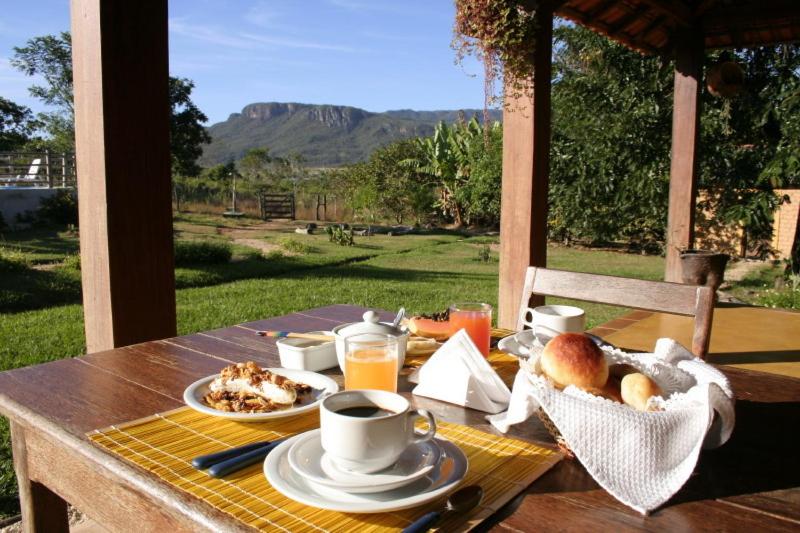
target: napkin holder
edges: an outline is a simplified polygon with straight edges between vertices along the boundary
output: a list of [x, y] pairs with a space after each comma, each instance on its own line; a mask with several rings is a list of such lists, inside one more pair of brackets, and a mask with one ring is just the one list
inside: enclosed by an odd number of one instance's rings
[[439, 349], [429, 359], [416, 373], [418, 384], [413, 390], [413, 394], [444, 401], [493, 414], [501, 412], [507, 408], [511, 396], [511, 392], [480, 352], [464, 329], [455, 334]]

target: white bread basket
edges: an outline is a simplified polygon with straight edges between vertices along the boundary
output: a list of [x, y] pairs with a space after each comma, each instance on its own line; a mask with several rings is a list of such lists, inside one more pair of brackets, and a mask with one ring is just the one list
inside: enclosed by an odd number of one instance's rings
[[642, 513], [646, 513], [664, 503], [682, 487], [694, 469], [701, 449], [720, 446], [730, 438], [734, 423], [734, 397], [727, 379], [722, 373], [694, 356], [672, 339], [659, 339], [653, 354], [631, 354], [608, 347], [602, 349], [609, 364], [627, 363], [653, 379], [664, 392], [664, 398], [650, 399], [660, 411], [642, 412], [571, 386], [559, 391], [541, 372], [538, 362], [539, 350], [533, 350], [529, 361], [522, 363], [514, 384], [508, 412], [489, 417], [493, 425], [505, 432], [512, 425], [526, 420], [541, 410], [560, 436], [564, 443], [602, 487], [623, 503]]

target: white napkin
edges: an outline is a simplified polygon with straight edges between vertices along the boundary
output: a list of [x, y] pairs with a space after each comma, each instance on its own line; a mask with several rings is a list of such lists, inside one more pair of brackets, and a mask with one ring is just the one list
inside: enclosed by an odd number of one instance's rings
[[460, 405], [489, 413], [498, 413], [506, 409], [512, 393], [486, 360], [470, 338], [466, 331], [462, 329], [455, 334], [440, 348], [428, 360], [417, 372], [418, 385], [412, 390], [413, 394], [424, 396]]
[[516, 377], [508, 411], [486, 418], [503, 433], [512, 425], [526, 420], [541, 407], [554, 423], [576, 456], [594, 479], [613, 496], [623, 503], [644, 514], [662, 505], [683, 486], [695, 467], [701, 447], [718, 447], [729, 439], [734, 423], [734, 398], [728, 380], [721, 372], [694, 356], [678, 343], [670, 339], [659, 339], [653, 354], [631, 354], [608, 348], [603, 350], [609, 363], [628, 363], [649, 374], [665, 392], [665, 399], [654, 400], [663, 411], [655, 413], [639, 412], [627, 406], [589, 394], [572, 386], [559, 392], [545, 376], [538, 375], [538, 361], [532, 361], [529, 369], [521, 369]]

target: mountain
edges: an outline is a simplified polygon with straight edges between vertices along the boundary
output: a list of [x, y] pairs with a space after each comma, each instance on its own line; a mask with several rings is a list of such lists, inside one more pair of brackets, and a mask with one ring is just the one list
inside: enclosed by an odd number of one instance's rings
[[[400, 139], [431, 135], [436, 124], [440, 121], [451, 123], [457, 121], [461, 111], [446, 110], [436, 111], [397, 110], [375, 113], [353, 107], [345, 106], [269, 102], [248, 104], [240, 113], [232, 113], [227, 120], [210, 126], [208, 130], [213, 141], [205, 147], [200, 163], [205, 166], [222, 163], [231, 158], [239, 159], [251, 148], [268, 147], [273, 155], [285, 156], [291, 153], [301, 153], [310, 166], [335, 166], [365, 160], [375, 149]], [[482, 110], [463, 110], [465, 118], [475, 115], [482, 118]], [[492, 120], [500, 120], [502, 113], [492, 109]]]

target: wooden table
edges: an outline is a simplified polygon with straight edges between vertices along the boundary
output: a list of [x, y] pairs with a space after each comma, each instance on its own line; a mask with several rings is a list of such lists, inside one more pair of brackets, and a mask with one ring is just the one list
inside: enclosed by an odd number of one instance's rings
[[[224, 514], [162, 482], [154, 476], [92, 446], [84, 436], [89, 430], [127, 421], [181, 406], [184, 387], [201, 376], [213, 374], [230, 362], [252, 359], [264, 365], [277, 366], [278, 356], [273, 342], [253, 335], [255, 329], [308, 331], [330, 328], [337, 323], [358, 320], [364, 309], [351, 306], [332, 306], [192, 335], [152, 342], [11, 371], [0, 374], [0, 411], [11, 419], [14, 454], [24, 520], [29, 531], [67, 532], [66, 500], [111, 530], [164, 531], [232, 531], [243, 529]], [[797, 423], [800, 419], [800, 380], [737, 368], [723, 367], [737, 393], [737, 425], [731, 440], [720, 449], [702, 453], [696, 472], [683, 489], [664, 507], [646, 518], [623, 506], [598, 487], [576, 461], [562, 461], [481, 527], [501, 531], [558, 530], [752, 530], [797, 531], [800, 525], [800, 473], [797, 456]], [[415, 403], [450, 421], [468, 424], [493, 432], [480, 413], [425, 398], [415, 398]], [[537, 419], [513, 428], [512, 435], [544, 443], [554, 442]], [[612, 322], [604, 332], [613, 340], [651, 315], [633, 314], [622, 322]]]

